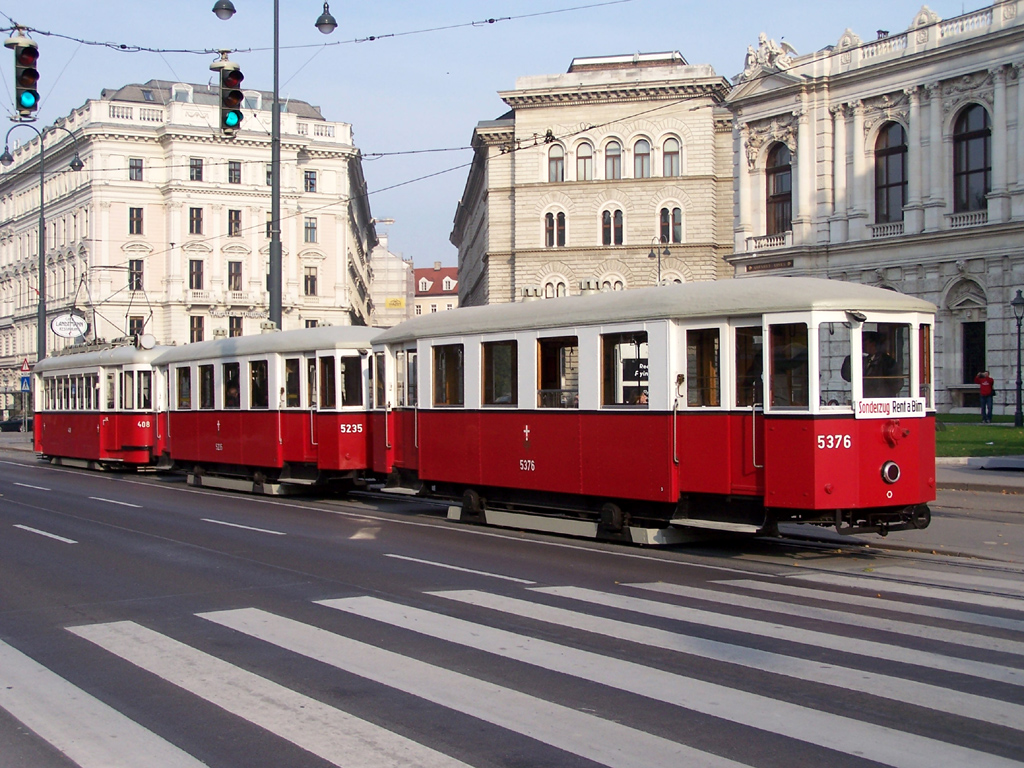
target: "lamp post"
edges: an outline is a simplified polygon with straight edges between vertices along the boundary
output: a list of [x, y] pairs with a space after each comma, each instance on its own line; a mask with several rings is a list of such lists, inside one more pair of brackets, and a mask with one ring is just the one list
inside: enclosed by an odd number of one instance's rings
[[671, 254], [666, 244], [663, 250], [661, 247], [667, 240], [656, 236], [652, 238], [652, 246], [647, 258], [653, 259], [657, 258], [657, 284], [659, 287], [662, 283], [662, 256], [670, 256]]
[[1024, 296], [1021, 289], [1017, 289], [1016, 295], [1010, 303], [1016, 320], [1017, 330], [1017, 363], [1016, 386], [1016, 404], [1014, 420], [1014, 427], [1020, 427], [1024, 426], [1024, 414], [1022, 414], [1022, 390], [1021, 367], [1021, 336], [1022, 320], [1024, 320]]
[[[21, 122], [11, 127], [5, 137], [5, 147], [0, 159], [0, 163], [5, 167], [12, 166], [14, 159], [9, 149], [8, 139], [12, 131], [21, 126], [30, 127], [39, 137], [40, 143], [39, 162], [40, 184], [40, 203], [38, 229], [38, 299], [37, 322], [37, 362], [46, 356], [46, 303], [45, 222], [45, 130], [41, 131], [29, 123]], [[50, 126], [65, 131], [71, 137], [74, 144], [74, 156], [68, 165], [73, 171], [80, 171], [84, 166], [79, 156], [77, 141], [73, 133], [62, 125]]]
[[[269, 254], [269, 319], [278, 329], [282, 329], [282, 257], [280, 213], [281, 190], [280, 185], [280, 147], [281, 141], [280, 126], [279, 85], [279, 0], [273, 1], [273, 84], [271, 126], [271, 240]], [[337, 26], [337, 22], [330, 13], [328, 3], [324, 2], [323, 12], [314, 25], [324, 34], [330, 34]], [[235, 14], [235, 8], [231, 0], [217, 0], [212, 10], [219, 19], [228, 20]]]

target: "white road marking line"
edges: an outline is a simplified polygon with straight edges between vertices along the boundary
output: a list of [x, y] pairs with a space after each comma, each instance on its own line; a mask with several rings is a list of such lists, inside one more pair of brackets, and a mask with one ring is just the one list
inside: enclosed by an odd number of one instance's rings
[[234, 523], [212, 519], [203, 518], [202, 521], [214, 524], [273, 535], [284, 536], [288, 534], [282, 532]]
[[44, 491], [49, 491], [52, 489], [39, 486], [23, 483], [18, 482], [14, 482], [13, 485], [26, 488]]
[[965, 591], [970, 589], [991, 590], [1024, 599], [1024, 584], [1020, 582], [1021, 573], [1012, 573], [1009, 578], [997, 578], [960, 572], [952, 574], [925, 569], [915, 569], [902, 566], [887, 566], [873, 569], [872, 574], [883, 578], [891, 576], [922, 585], [958, 588]]
[[138, 505], [126, 502], [98, 497], [87, 497], [91, 500], [94, 500], [112, 504], [134, 508], [142, 508], [141, 505]]
[[[71, 632], [205, 700], [237, 716], [245, 719], [329, 762], [345, 768], [467, 768], [464, 763], [383, 728], [353, 716], [132, 622], [114, 623], [68, 628]], [[143, 752], [135, 756], [135, 767], [143, 754], [147, 765], [161, 765]]]
[[389, 553], [384, 555], [386, 557], [428, 565], [451, 570], [503, 580], [526, 585], [534, 585], [536, 582], [519, 578], [472, 569], [434, 561], [430, 561], [412, 557]]
[[14, 524], [13, 527], [29, 532], [49, 538], [69, 544], [77, 544], [77, 541], [31, 527], [19, 524]]
[[[655, 669], [631, 662], [503, 630], [370, 597], [319, 601], [324, 605], [430, 636], [635, 694], [714, 717], [899, 768], [962, 768], [966, 765], [1021, 766], [1018, 762], [948, 743], [763, 696]], [[666, 765], [651, 758], [646, 765]]]
[[474, 590], [430, 592], [430, 594], [472, 605], [644, 645], [737, 665], [805, 681], [833, 686], [1024, 731], [1024, 706], [956, 691], [938, 686], [837, 665], [824, 663], [668, 631]]
[[886, 592], [904, 595], [994, 608], [1024, 611], [1024, 601], [1018, 598], [1001, 596], [946, 588], [905, 583], [883, 578], [827, 573], [812, 573], [795, 575], [787, 578], [854, 589], [869, 590], [875, 592]]
[[845, 637], [817, 631], [786, 626], [773, 622], [733, 616], [625, 595], [621, 595], [574, 587], [544, 587], [535, 589], [543, 593], [608, 607], [734, 631], [853, 654], [874, 659], [887, 659], [917, 666], [972, 676], [1024, 687], [1024, 670], [942, 655], [935, 653], [897, 646], [887, 643]]
[[244, 609], [201, 614], [201, 617], [313, 659], [506, 729], [613, 768], [643, 768], [684, 765], [688, 768], [737, 768], [740, 764], [657, 736], [485, 681], [445, 669], [256, 609]]
[[899, 635], [939, 641], [951, 644], [1024, 656], [1024, 643], [1017, 641], [987, 636], [965, 631], [944, 628], [844, 611], [771, 600], [760, 597], [679, 585], [662, 582], [625, 584], [624, 586], [732, 606], [768, 611], [773, 613], [894, 633]]
[[145, 764], [162, 768], [203, 768], [203, 764], [173, 745], [62, 678], [10, 646], [0, 642], [0, 706], [37, 735], [82, 768], [137, 768], [143, 755]]
[[868, 597], [846, 593], [839, 593], [811, 587], [802, 587], [784, 583], [749, 580], [727, 580], [716, 582], [722, 585], [757, 591], [849, 605], [855, 605], [881, 611], [902, 613], [982, 626], [1004, 629], [1024, 633], [1024, 621], [953, 609], [943, 608], [902, 601], [897, 602], [890, 599], [878, 597]]

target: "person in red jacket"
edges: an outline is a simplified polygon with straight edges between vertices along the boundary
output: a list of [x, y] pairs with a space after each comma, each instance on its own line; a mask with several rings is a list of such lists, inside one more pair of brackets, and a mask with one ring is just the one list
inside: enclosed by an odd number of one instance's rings
[[990, 376], [988, 371], [982, 371], [976, 375], [974, 382], [979, 385], [979, 390], [981, 405], [981, 409], [982, 423], [992, 423], [994, 391], [994, 381]]

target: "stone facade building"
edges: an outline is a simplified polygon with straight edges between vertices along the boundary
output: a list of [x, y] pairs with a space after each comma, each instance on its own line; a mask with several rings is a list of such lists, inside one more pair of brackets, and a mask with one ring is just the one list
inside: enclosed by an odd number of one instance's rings
[[746, 64], [726, 102], [735, 117], [733, 140], [735, 251], [728, 259], [739, 276], [764, 273], [813, 275], [878, 285], [933, 301], [939, 308], [935, 338], [936, 398], [940, 411], [976, 405], [975, 373], [988, 368], [998, 383], [997, 409], [1012, 410], [1011, 388], [1016, 375], [1016, 323], [1008, 302], [1024, 283], [1024, 2], [1008, 0], [946, 21], [924, 7], [911, 20], [908, 29], [865, 42], [849, 29], [832, 45], [803, 56], [764, 37], [747, 51]]
[[[145, 332], [166, 343], [257, 333], [268, 314], [270, 93], [245, 90], [244, 123], [234, 140], [218, 135], [218, 89], [204, 85], [152, 81], [103, 92], [57, 124], [74, 134], [75, 141], [63, 130], [45, 130], [47, 307], [51, 317], [77, 307], [93, 325], [89, 338], [111, 338]], [[290, 99], [282, 112], [282, 187], [283, 327], [287, 329], [318, 324], [366, 324], [370, 318], [368, 254], [376, 243], [358, 149], [353, 145], [350, 124], [326, 121], [318, 108]], [[39, 187], [39, 139], [33, 136], [28, 143], [12, 148], [14, 164], [0, 175], [0, 371], [35, 358], [36, 347]], [[67, 166], [76, 148], [85, 167], [76, 173]], [[71, 343], [50, 333], [47, 346], [50, 350]]]
[[591, 290], [622, 290], [662, 281], [708, 280], [732, 274], [724, 259], [732, 250], [731, 114], [720, 106], [730, 85], [707, 65], [691, 66], [677, 52], [574, 59], [567, 73], [518, 78], [515, 89], [499, 93], [512, 110], [497, 120], [480, 122], [473, 133], [474, 159], [450, 237], [458, 252], [461, 305], [509, 302], [533, 296], [551, 297]]
[[414, 270], [415, 292], [414, 315], [428, 314], [455, 309], [459, 306], [459, 284], [458, 269], [454, 267], [442, 267], [441, 262], [435, 261], [432, 268], [418, 268]]

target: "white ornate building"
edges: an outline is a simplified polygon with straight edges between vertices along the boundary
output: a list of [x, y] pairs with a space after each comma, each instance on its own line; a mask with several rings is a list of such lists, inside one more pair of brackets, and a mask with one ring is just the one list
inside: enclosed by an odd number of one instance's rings
[[724, 259], [732, 249], [731, 217], [732, 185], [729, 149], [732, 116], [720, 106], [729, 84], [708, 65], [691, 66], [676, 52], [574, 59], [567, 73], [518, 78], [515, 89], [498, 94], [512, 110], [497, 120], [480, 122], [473, 133], [474, 159], [455, 219], [450, 241], [459, 249], [459, 304], [470, 305], [516, 301], [529, 296], [558, 296], [588, 290], [614, 290], [654, 284], [659, 280], [678, 281], [714, 279], [732, 274]]
[[[165, 343], [256, 333], [266, 318], [270, 199], [270, 93], [245, 90], [244, 124], [234, 140], [218, 136], [217, 89], [202, 85], [151, 81], [104, 92], [58, 123], [73, 133], [84, 168], [77, 172], [68, 168], [75, 146], [62, 129], [45, 132], [47, 307], [50, 317], [78, 307], [93, 325], [90, 337], [109, 338], [144, 332]], [[283, 328], [320, 324], [364, 324], [370, 317], [368, 254], [377, 241], [365, 193], [359, 150], [353, 144], [350, 124], [326, 121], [318, 108], [290, 99], [282, 112]], [[15, 162], [0, 175], [0, 371], [36, 357], [36, 341], [39, 187], [39, 139], [27, 128], [10, 136], [27, 142], [12, 149]], [[48, 350], [71, 343], [48, 333]]]
[[1024, 281], [1024, 2], [1005, 0], [975, 12], [944, 21], [924, 6], [905, 30], [863, 41], [849, 29], [834, 44], [802, 57], [764, 37], [748, 50], [744, 72], [738, 76], [726, 104], [734, 114], [735, 252], [729, 259], [739, 277], [753, 273], [806, 274], [878, 285], [928, 299], [939, 306], [935, 346], [937, 404], [942, 410], [973, 405], [975, 373], [989, 368], [998, 384], [997, 408], [1012, 409], [1011, 390], [1016, 374], [1016, 324], [1009, 303]]

